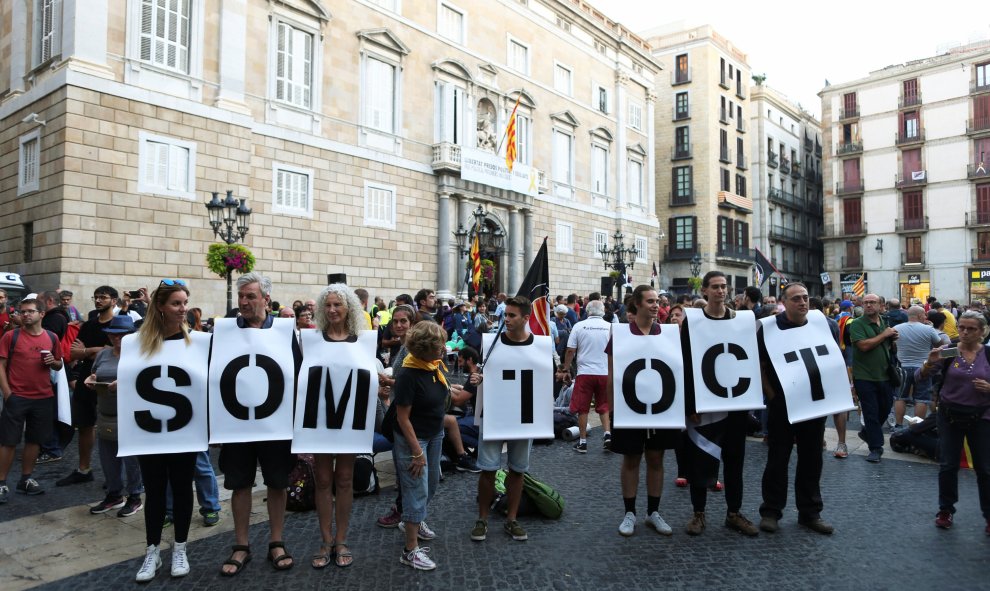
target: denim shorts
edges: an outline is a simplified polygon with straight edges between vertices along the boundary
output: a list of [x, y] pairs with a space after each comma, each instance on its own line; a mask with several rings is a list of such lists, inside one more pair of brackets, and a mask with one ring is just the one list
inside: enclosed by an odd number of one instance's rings
[[906, 401], [912, 400], [916, 402], [927, 403], [931, 403], [933, 389], [931, 377], [925, 378], [915, 378], [915, 373], [918, 367], [903, 366], [907, 376], [897, 394], [897, 400]]
[[524, 440], [494, 441], [484, 441], [484, 430], [482, 425], [479, 431], [479, 436], [477, 466], [483, 471], [490, 472], [497, 471], [501, 465], [502, 444], [506, 443], [508, 451], [508, 469], [517, 473], [527, 473], [529, 466], [529, 459], [532, 446], [532, 439]]
[[413, 477], [410, 471], [412, 451], [404, 436], [396, 433], [393, 450], [393, 460], [400, 483], [402, 498], [402, 521], [409, 523], [421, 523], [426, 519], [428, 505], [435, 493], [439, 482], [440, 472], [440, 459], [443, 437], [443, 431], [428, 440], [420, 439], [419, 444], [426, 456], [426, 465], [418, 477]]

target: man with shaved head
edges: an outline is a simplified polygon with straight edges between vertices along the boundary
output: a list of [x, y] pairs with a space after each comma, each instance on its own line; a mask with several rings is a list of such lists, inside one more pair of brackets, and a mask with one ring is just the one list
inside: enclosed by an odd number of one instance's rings
[[883, 315], [880, 296], [870, 293], [863, 298], [864, 315], [849, 326], [850, 340], [853, 346], [853, 357], [852, 370], [855, 390], [860, 400], [864, 425], [859, 435], [868, 445], [870, 452], [866, 459], [870, 463], [880, 463], [884, 448], [884, 438], [882, 426], [890, 411], [893, 400], [893, 389], [889, 376], [890, 356], [895, 354], [892, 345], [899, 337], [898, 331], [888, 326]]
[[941, 339], [937, 330], [925, 323], [927, 316], [922, 306], [913, 306], [907, 310], [908, 322], [900, 324], [895, 328], [899, 335], [897, 342], [897, 356], [907, 374], [902, 387], [895, 397], [894, 409], [896, 429], [902, 426], [907, 401], [914, 400], [915, 416], [923, 419], [927, 413], [927, 407], [931, 403], [932, 385], [931, 378], [915, 377], [915, 371], [925, 363], [931, 350], [941, 344]]

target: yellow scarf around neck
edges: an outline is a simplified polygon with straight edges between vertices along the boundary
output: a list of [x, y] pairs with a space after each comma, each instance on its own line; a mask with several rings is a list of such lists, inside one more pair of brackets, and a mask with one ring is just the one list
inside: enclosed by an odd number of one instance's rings
[[414, 368], [434, 372], [435, 374], [435, 381], [439, 380], [445, 387], [449, 388], [446, 378], [444, 374], [448, 369], [441, 359], [431, 362], [424, 361], [416, 357], [411, 354], [407, 354], [403, 361], [402, 367], [407, 368]]

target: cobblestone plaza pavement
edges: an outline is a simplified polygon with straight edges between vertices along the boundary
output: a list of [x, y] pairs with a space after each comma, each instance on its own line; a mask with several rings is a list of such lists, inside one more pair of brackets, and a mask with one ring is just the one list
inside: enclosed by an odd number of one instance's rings
[[[487, 542], [472, 543], [467, 535], [475, 520], [475, 474], [448, 474], [431, 505], [427, 521], [439, 537], [428, 544], [439, 568], [432, 572], [417, 572], [397, 562], [402, 543], [400, 532], [377, 527], [374, 522], [393, 502], [391, 486], [377, 495], [356, 499], [348, 538], [356, 559], [353, 567], [313, 570], [309, 563], [319, 544], [315, 512], [288, 515], [285, 542], [297, 565], [288, 572], [275, 572], [265, 559], [268, 537], [260, 491], [256, 492], [251, 537], [254, 559], [235, 579], [221, 578], [217, 573], [233, 542], [229, 503], [225, 500], [221, 526], [206, 529], [195, 515], [189, 545], [192, 572], [186, 579], [172, 580], [168, 577], [169, 551], [163, 549], [164, 567], [148, 588], [201, 589], [574, 589], [624, 589], [696, 588], [711, 589], [913, 589], [936, 586], [940, 589], [987, 589], [985, 562], [990, 545], [978, 507], [973, 472], [962, 471], [956, 524], [950, 532], [934, 528], [937, 466], [889, 452], [879, 466], [864, 462], [862, 449], [853, 449], [849, 459], [837, 460], [827, 453], [823, 481], [824, 517], [837, 527], [834, 536], [823, 536], [798, 527], [791, 497], [778, 533], [749, 538], [722, 527], [725, 506], [721, 493], [709, 493], [708, 530], [700, 537], [690, 537], [682, 531], [691, 514], [688, 490], [674, 487], [674, 456], [668, 453], [661, 513], [674, 529], [673, 537], [661, 537], [645, 526], [645, 488], [641, 483], [636, 534], [626, 539], [616, 533], [623, 514], [618, 482], [619, 456], [601, 451], [599, 428], [591, 433], [588, 455], [575, 454], [564, 441], [534, 448], [531, 472], [560, 490], [568, 505], [560, 521], [524, 518], [530, 541], [515, 542], [502, 532], [502, 519], [492, 518]], [[47, 492], [36, 498], [13, 494], [9, 503], [0, 507], [0, 588], [68, 589], [73, 591], [138, 588], [133, 579], [143, 555], [143, 512], [125, 520], [111, 516], [90, 516], [84, 503], [101, 500], [100, 473], [94, 483], [55, 489], [54, 480], [74, 467], [68, 455], [62, 462], [42, 466], [35, 472]], [[757, 439], [748, 440], [743, 514], [758, 521], [759, 485], [767, 449]]]

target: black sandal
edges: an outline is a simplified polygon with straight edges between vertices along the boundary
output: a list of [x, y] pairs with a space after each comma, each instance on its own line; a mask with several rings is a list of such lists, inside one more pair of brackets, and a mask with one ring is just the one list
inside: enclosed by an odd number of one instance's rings
[[[294, 565], [293, 557], [285, 551], [285, 544], [281, 541], [274, 541], [269, 543], [267, 559], [272, 565], [275, 570], [286, 570], [291, 569]], [[282, 556], [275, 557], [273, 552], [276, 548], [281, 548], [283, 552]], [[286, 560], [290, 561], [288, 565], [284, 564]]]
[[[235, 570], [231, 571], [226, 571], [221, 568], [221, 575], [224, 576], [231, 577], [239, 574], [244, 567], [250, 562], [252, 557], [250, 547], [246, 545], [232, 545], [231, 557], [226, 560], [222, 565], [231, 565], [235, 567]], [[245, 552], [246, 554], [242, 562], [233, 558], [233, 554], [237, 552]]]

